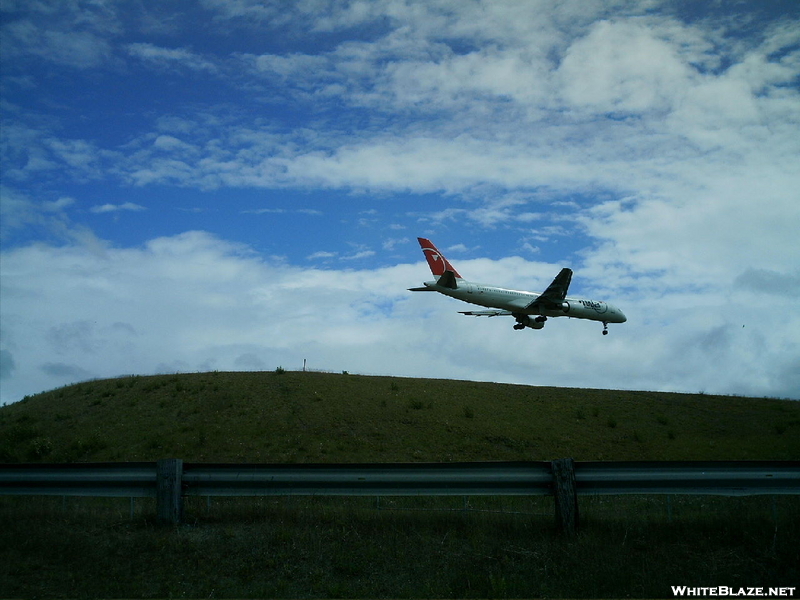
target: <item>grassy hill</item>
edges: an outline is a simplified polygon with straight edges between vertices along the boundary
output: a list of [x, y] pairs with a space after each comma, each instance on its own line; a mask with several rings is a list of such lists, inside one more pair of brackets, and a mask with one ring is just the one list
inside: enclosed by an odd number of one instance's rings
[[134, 461], [173, 457], [202, 462], [360, 462], [511, 460], [548, 460], [565, 456], [581, 460], [677, 460], [800, 459], [800, 402], [767, 399], [667, 393], [572, 389], [455, 381], [294, 372], [272, 372], [224, 372], [131, 377], [81, 383], [29, 397], [20, 402], [0, 408], [0, 462]]
[[[169, 529], [155, 527], [154, 499], [131, 503], [128, 499], [0, 497], [0, 597], [568, 597], [670, 597], [672, 585], [790, 586], [800, 577], [800, 497], [580, 497], [581, 529], [574, 539], [555, 534], [550, 497], [398, 498], [258, 498], [186, 499], [187, 525]], [[0, 409], [0, 461], [127, 461], [177, 457], [189, 461], [267, 462], [537, 460], [570, 457], [581, 460], [676, 459], [796, 459], [800, 457], [800, 402], [679, 394], [567, 389], [466, 382], [290, 372], [272, 373], [218, 373], [133, 377], [83, 383], [34, 396]]]

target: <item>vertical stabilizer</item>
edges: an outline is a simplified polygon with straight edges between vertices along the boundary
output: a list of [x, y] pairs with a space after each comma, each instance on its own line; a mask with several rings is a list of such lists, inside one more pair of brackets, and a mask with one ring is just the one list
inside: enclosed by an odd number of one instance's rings
[[452, 272], [455, 278], [460, 279], [462, 278], [456, 270], [434, 245], [430, 240], [423, 238], [418, 238], [421, 247], [426, 258], [432, 273], [435, 277], [440, 278], [447, 271]]

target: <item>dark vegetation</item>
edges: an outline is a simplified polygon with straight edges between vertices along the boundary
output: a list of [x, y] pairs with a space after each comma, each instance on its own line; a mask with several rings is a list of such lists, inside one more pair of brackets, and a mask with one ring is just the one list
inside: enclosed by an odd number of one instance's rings
[[[0, 597], [672, 597], [670, 586], [791, 586], [800, 580], [800, 499], [796, 497], [581, 497], [581, 529], [573, 539], [555, 533], [552, 498], [292, 498], [187, 500], [185, 525], [171, 530], [156, 527], [153, 500], [0, 497]], [[0, 409], [0, 462], [123, 461], [171, 457], [210, 462], [357, 462], [580, 459], [584, 460], [669, 460], [800, 459], [800, 403], [765, 399], [554, 388], [278, 371], [271, 373], [219, 373], [133, 377], [83, 383], [34, 396]]]
[[462, 512], [462, 499], [381, 499], [381, 511], [373, 498], [214, 499], [208, 508], [204, 499], [193, 498], [186, 509], [191, 523], [173, 530], [155, 527], [152, 502], [137, 501], [134, 518], [130, 517], [128, 499], [0, 498], [0, 597], [246, 597], [351, 597], [418, 598], [556, 597], [671, 598], [671, 585], [714, 586], [791, 586], [800, 580], [800, 509], [796, 498], [726, 498], [672, 497], [671, 520], [664, 497], [582, 497], [583, 528], [572, 540], [554, 533], [550, 498], [469, 498], [469, 508], [507, 512]]
[[579, 460], [731, 460], [800, 458], [800, 402], [722, 396], [556, 388], [469, 382], [279, 371], [262, 373], [216, 373], [126, 377], [82, 383], [33, 396], [0, 409], [0, 462], [133, 461], [175, 457], [186, 461], [231, 462], [371, 462], [574, 459]]

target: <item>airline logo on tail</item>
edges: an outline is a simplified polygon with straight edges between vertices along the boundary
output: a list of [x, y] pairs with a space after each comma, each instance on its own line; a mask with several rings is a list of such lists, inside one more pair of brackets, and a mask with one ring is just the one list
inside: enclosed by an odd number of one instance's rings
[[457, 279], [461, 279], [460, 275], [456, 270], [449, 262], [439, 251], [430, 240], [422, 238], [417, 238], [426, 258], [433, 275], [439, 277], [443, 275], [445, 271], [451, 271]]

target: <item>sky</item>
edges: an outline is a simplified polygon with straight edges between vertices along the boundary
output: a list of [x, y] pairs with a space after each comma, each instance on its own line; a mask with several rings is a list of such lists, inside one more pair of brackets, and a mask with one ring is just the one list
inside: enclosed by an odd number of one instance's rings
[[[794, 0], [715, 2], [639, 0], [315, 0], [281, 1], [1, 0], [0, 10], [2, 178], [0, 192], [0, 403], [87, 379], [162, 373], [312, 368], [340, 372], [595, 388], [800, 398], [800, 4]], [[431, 278], [416, 237], [431, 238], [466, 279], [541, 292], [563, 266], [575, 271], [569, 295], [613, 302], [629, 317], [603, 337], [600, 322], [551, 318], [543, 330], [514, 331], [512, 318], [481, 319], [457, 314], [469, 306], [444, 296], [406, 291]]]

